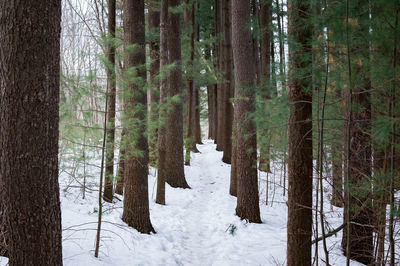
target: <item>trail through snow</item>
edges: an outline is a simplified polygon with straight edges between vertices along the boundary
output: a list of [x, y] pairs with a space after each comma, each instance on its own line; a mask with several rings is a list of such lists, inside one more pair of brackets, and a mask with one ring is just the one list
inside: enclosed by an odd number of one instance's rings
[[[150, 212], [152, 223], [157, 233], [150, 235], [141, 234], [125, 225], [121, 220], [123, 201], [112, 204], [105, 203], [104, 209], [100, 255], [98, 259], [93, 257], [97, 219], [97, 191], [88, 191], [86, 199], [82, 199], [81, 191], [71, 186], [71, 177], [60, 175], [60, 186], [62, 209], [64, 265], [116, 265], [120, 266], [137, 265], [197, 265], [201, 266], [214, 265], [285, 265], [286, 253], [286, 231], [287, 215], [286, 198], [282, 195], [283, 190], [279, 183], [282, 176], [279, 165], [273, 167], [274, 173], [269, 175], [269, 199], [274, 198], [273, 204], [265, 205], [266, 172], [259, 174], [260, 207], [262, 224], [249, 224], [235, 216], [236, 198], [229, 195], [230, 166], [222, 162], [222, 152], [217, 152], [212, 141], [205, 140], [203, 145], [198, 145], [200, 153], [192, 154], [191, 166], [185, 166], [185, 176], [192, 189], [176, 189], [166, 186], [166, 206], [160, 206], [154, 202], [156, 185], [155, 169], [150, 170], [149, 185]], [[330, 237], [329, 242], [332, 265], [343, 265], [345, 259], [341, 254], [339, 244], [341, 237], [340, 233], [335, 237]], [[341, 225], [340, 209], [330, 209], [327, 201], [327, 216], [332, 227]], [[4, 265], [7, 260], [0, 258], [0, 264]], [[94, 173], [93, 183], [95, 184], [98, 175]], [[323, 254], [321, 244], [319, 254]]]

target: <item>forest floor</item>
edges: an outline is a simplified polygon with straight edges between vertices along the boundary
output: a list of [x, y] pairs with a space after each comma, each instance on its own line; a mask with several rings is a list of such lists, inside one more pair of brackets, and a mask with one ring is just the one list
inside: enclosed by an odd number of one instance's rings
[[[95, 238], [97, 225], [98, 203], [98, 190], [86, 191], [86, 198], [82, 200], [82, 193], [76, 180], [64, 174], [60, 178], [60, 192], [62, 207], [63, 247], [64, 265], [116, 265], [120, 266], [131, 265], [285, 265], [286, 249], [287, 198], [283, 194], [283, 187], [278, 184], [284, 180], [280, 165], [273, 165], [273, 173], [269, 174], [268, 205], [266, 205], [266, 173], [259, 172], [260, 207], [262, 224], [251, 224], [240, 220], [235, 214], [236, 198], [229, 195], [230, 166], [221, 162], [222, 152], [217, 152], [212, 141], [206, 140], [203, 145], [198, 145], [200, 153], [192, 155], [191, 166], [185, 166], [186, 179], [192, 189], [174, 189], [167, 185], [166, 190], [166, 206], [155, 205], [156, 182], [155, 169], [150, 169], [149, 180], [149, 193], [151, 218], [156, 234], [149, 235], [141, 234], [125, 225], [121, 220], [123, 201], [117, 201], [113, 204], [105, 203], [104, 210], [99, 259], [94, 257]], [[345, 258], [342, 254], [340, 247], [341, 233], [328, 239], [331, 265], [345, 265]], [[341, 209], [330, 206], [328, 197], [325, 202], [327, 219], [331, 228], [335, 228], [342, 223]], [[319, 246], [320, 261], [323, 265], [324, 255], [321, 242]], [[6, 259], [0, 259], [0, 264], [6, 264]], [[94, 189], [97, 179], [93, 178], [92, 183]], [[329, 185], [324, 191], [329, 191]]]

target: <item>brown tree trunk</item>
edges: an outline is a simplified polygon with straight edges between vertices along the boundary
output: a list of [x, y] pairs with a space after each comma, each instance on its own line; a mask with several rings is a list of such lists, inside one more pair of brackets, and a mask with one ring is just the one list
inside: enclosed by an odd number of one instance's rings
[[[108, 60], [106, 68], [107, 77], [108, 95], [107, 118], [106, 159], [105, 180], [103, 196], [103, 200], [107, 202], [112, 202], [113, 196], [114, 165], [115, 132], [115, 117], [116, 95], [116, 88], [115, 65], [115, 47], [113, 40], [108, 40], [109, 45], [107, 48], [107, 60]], [[115, 0], [108, 0], [108, 34], [107, 38], [111, 39], [115, 39], [116, 17]]]
[[0, 88], [1, 92], [0, 103], [0, 171], [2, 194], [2, 207], [7, 229], [9, 265], [62, 265], [61, 219], [58, 176], [59, 100], [60, 76], [60, 46], [61, 0], [49, 2], [40, 0], [22, 1], [0, 1]]
[[[238, 116], [237, 112], [237, 108], [235, 106], [234, 111], [233, 127], [232, 140], [232, 149], [231, 164], [230, 183], [230, 187], [229, 194], [233, 196], [237, 196], [237, 159], [236, 161], [237, 145], [236, 136], [237, 128], [236, 117]], [[236, 99], [236, 94], [235, 97]]]
[[158, 116], [159, 95], [160, 93], [159, 88], [159, 84], [156, 79], [156, 77], [159, 73], [160, 64], [159, 51], [159, 36], [160, 14], [154, 6], [154, 3], [149, 2], [148, 25], [149, 31], [151, 36], [150, 43], [150, 73], [150, 104], [149, 127], [149, 164], [155, 166], [157, 165], [157, 150], [158, 128], [158, 122], [159, 114]]
[[[224, 91], [223, 84], [219, 81], [217, 85], [217, 110], [218, 108], [217, 115], [217, 148], [216, 146], [217, 151], [224, 151], [224, 139], [225, 135], [224, 128], [224, 116], [225, 118], [224, 109]], [[221, 33], [223, 33], [223, 27], [224, 17], [223, 6], [222, 4], [224, 0], [217, 0], [216, 10], [217, 14], [216, 21], [217, 25], [217, 36], [221, 37]], [[220, 39], [218, 43], [218, 57], [217, 66], [219, 71], [223, 73], [224, 63], [223, 40], [224, 39]]]
[[[165, 117], [166, 109], [166, 95], [168, 88], [168, 78], [163, 76], [160, 82], [160, 107], [159, 118], [158, 141], [158, 163], [157, 184], [156, 203], [163, 205], [165, 205], [165, 172], [166, 166], [165, 162], [166, 158], [166, 115]], [[160, 70], [163, 71], [168, 64], [168, 0], [161, 0], [160, 15]]]
[[[270, 67], [271, 61], [270, 54], [271, 50], [270, 49], [271, 37], [270, 22], [271, 20], [270, 15], [271, 11], [270, 9], [272, 2], [268, 1], [261, 5], [260, 16], [260, 26], [262, 31], [261, 62], [261, 73], [262, 97], [264, 102], [268, 102], [269, 99], [271, 99], [272, 92], [271, 87], [271, 78]], [[261, 171], [271, 172], [270, 167], [270, 140], [269, 142], [270, 135], [268, 130], [263, 138], [260, 142], [260, 158], [259, 167]], [[263, 122], [268, 123], [267, 119]]]
[[123, 195], [124, 181], [124, 162], [126, 154], [125, 149], [126, 151], [126, 129], [124, 128], [122, 129], [121, 138], [120, 151], [119, 158], [119, 162], [117, 172], [117, 179], [115, 191], [116, 194]]
[[[345, 200], [343, 209], [348, 211], [349, 216], [345, 210], [344, 220], [350, 218], [350, 233], [349, 254], [347, 254], [347, 238], [348, 234], [347, 229], [343, 231], [342, 245], [345, 255], [356, 261], [366, 264], [372, 263], [374, 259], [373, 232], [373, 226], [374, 224], [371, 206], [371, 186], [372, 165], [371, 142], [371, 83], [369, 77], [369, 47], [364, 38], [368, 38], [370, 29], [368, 25], [369, 17], [369, 1], [365, 0], [359, 0], [357, 1], [352, 1], [349, 11], [350, 15], [357, 19], [360, 22], [356, 24], [349, 23], [352, 36], [351, 46], [347, 47], [350, 59], [350, 67], [355, 79], [350, 81], [350, 87], [353, 91], [350, 98], [350, 92], [347, 92], [347, 97], [353, 101], [347, 106], [347, 114], [348, 118], [344, 121], [351, 121], [350, 128], [350, 135], [345, 136], [349, 142], [349, 149], [346, 150], [347, 161], [350, 161], [348, 174], [346, 174], [346, 179], [350, 188], [349, 193], [349, 201]], [[360, 16], [360, 10], [364, 10]], [[346, 128], [349, 126], [346, 122]]]
[[255, 112], [255, 70], [253, 61], [251, 32], [247, 25], [250, 20], [251, 9], [250, 9], [250, 1], [232, 0], [232, 42], [235, 73], [235, 95], [236, 99], [235, 104], [235, 113], [236, 139], [237, 143], [236, 148], [236, 152], [237, 192], [237, 202], [236, 213], [241, 219], [245, 219], [251, 222], [261, 223], [259, 204], [258, 186], [257, 165], [257, 144], [255, 132], [255, 122], [248, 117]]
[[312, 223], [312, 180], [313, 166], [312, 133], [312, 71], [311, 67], [312, 63], [312, 52], [311, 41], [313, 32], [308, 15], [312, 13], [310, 1], [300, 1], [294, 0], [288, 2], [289, 22], [289, 35], [293, 42], [289, 46], [290, 71], [289, 78], [288, 93], [290, 108], [288, 135], [289, 152], [288, 165], [288, 177], [289, 181], [288, 200], [287, 248], [287, 265], [311, 265], [311, 245]]
[[195, 16], [194, 8], [193, 4], [189, 5], [189, 1], [185, 0], [185, 4], [187, 7], [184, 11], [184, 20], [186, 33], [190, 35], [190, 58], [187, 64], [188, 70], [186, 84], [186, 111], [187, 115], [186, 128], [186, 153], [185, 164], [188, 165], [190, 164], [190, 152], [199, 152], [196, 146], [196, 139], [195, 132], [196, 134], [195, 117], [195, 107], [196, 109], [194, 92], [195, 90], [195, 84], [193, 76], [194, 47], [195, 35], [195, 21], [194, 14]]
[[[173, 187], [190, 188], [186, 181], [184, 171], [183, 144], [183, 116], [182, 93], [182, 77], [181, 46], [181, 31], [180, 14], [173, 12], [170, 9], [168, 19], [169, 19], [168, 42], [168, 56], [169, 64], [175, 64], [176, 66], [171, 72], [169, 76], [169, 85], [167, 93], [168, 98], [178, 97], [180, 99], [171, 103], [171, 110], [168, 114], [166, 125], [166, 148], [165, 175], [166, 181]], [[180, 0], [169, 0], [168, 3], [170, 8], [175, 8], [180, 5]]]
[[224, 31], [223, 32], [224, 36], [223, 45], [224, 67], [224, 84], [222, 84], [223, 88], [224, 98], [223, 109], [224, 107], [224, 134], [223, 143], [224, 151], [222, 161], [229, 164], [231, 163], [232, 149], [232, 134], [233, 112], [233, 107], [231, 101], [232, 96], [233, 98], [232, 79], [232, 60], [231, 31], [231, 0], [223, 0], [223, 11], [224, 15], [223, 26]]
[[146, 73], [143, 67], [146, 63], [145, 48], [145, 25], [144, 0], [124, 0], [124, 44], [125, 48], [134, 45], [138, 47], [133, 52], [126, 49], [128, 53], [126, 56], [125, 65], [126, 74], [133, 67], [137, 68], [138, 77], [142, 80], [134, 82], [128, 81], [127, 89], [129, 92], [129, 96], [126, 100], [124, 110], [126, 119], [125, 124], [127, 132], [126, 137], [127, 144], [126, 149], [126, 157], [124, 161], [124, 182], [125, 190], [122, 220], [132, 227], [142, 233], [148, 233], [155, 232], [150, 221], [148, 191], [148, 147], [147, 138], [145, 134], [146, 130], [147, 93], [142, 89], [143, 85], [146, 80]]

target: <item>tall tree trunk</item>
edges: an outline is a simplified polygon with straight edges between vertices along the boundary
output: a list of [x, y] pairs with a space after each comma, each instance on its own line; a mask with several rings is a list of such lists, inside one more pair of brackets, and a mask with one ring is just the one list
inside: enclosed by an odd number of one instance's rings
[[158, 115], [159, 95], [160, 93], [159, 88], [159, 84], [156, 77], [159, 73], [160, 64], [159, 51], [159, 34], [160, 16], [160, 12], [156, 11], [156, 7], [154, 7], [154, 3], [149, 2], [149, 6], [148, 21], [148, 26], [151, 37], [150, 42], [150, 76], [150, 104], [149, 127], [149, 165], [157, 165], [157, 150], [158, 128]]
[[187, 64], [188, 69], [187, 73], [186, 88], [186, 111], [187, 115], [186, 128], [186, 153], [185, 164], [188, 165], [190, 164], [190, 152], [198, 152], [196, 145], [195, 112], [196, 105], [195, 102], [195, 86], [193, 69], [194, 53], [195, 29], [194, 6], [193, 4], [189, 5], [189, 1], [185, 0], [185, 5], [187, 5], [184, 11], [184, 19], [186, 34], [190, 35], [190, 58]]
[[[342, 246], [346, 255], [350, 258], [365, 264], [370, 264], [374, 260], [373, 235], [373, 225], [371, 205], [371, 179], [372, 169], [371, 138], [370, 134], [371, 130], [371, 83], [369, 77], [369, 44], [364, 41], [369, 38], [369, 2], [368, 0], [357, 0], [351, 2], [349, 10], [350, 18], [357, 18], [358, 24], [349, 23], [349, 32], [351, 29], [352, 39], [348, 44], [349, 66], [354, 74], [350, 76], [350, 87], [353, 91], [347, 93], [352, 102], [348, 104], [348, 119], [345, 121], [351, 121], [351, 125], [345, 124], [351, 128], [346, 140], [350, 142], [346, 154], [350, 163], [347, 167], [349, 167], [349, 171], [347, 175], [349, 199], [345, 201], [344, 207], [345, 212], [344, 219], [350, 219], [349, 229], [350, 235], [346, 229], [343, 233]], [[349, 250], [347, 250], [347, 237], [350, 237]]]
[[289, 45], [289, 54], [290, 70], [288, 92], [290, 108], [288, 135], [289, 152], [288, 165], [288, 177], [289, 181], [288, 202], [287, 247], [287, 265], [311, 265], [311, 246], [312, 224], [312, 181], [313, 165], [312, 132], [312, 71], [311, 67], [312, 63], [312, 50], [311, 43], [313, 31], [310, 25], [311, 1], [304, 1], [292, 0], [288, 2], [289, 22], [289, 35], [292, 41]]
[[107, 76], [108, 96], [107, 116], [106, 160], [105, 182], [104, 187], [103, 200], [108, 202], [112, 202], [113, 194], [114, 166], [114, 159], [115, 137], [115, 118], [116, 96], [116, 88], [115, 65], [115, 55], [116, 51], [114, 43], [116, 23], [116, 17], [115, 0], [108, 0], [108, 34], [107, 38], [110, 39], [106, 42], [109, 43], [107, 50], [107, 63], [106, 70]]
[[223, 0], [223, 13], [225, 14], [223, 18], [224, 38], [223, 42], [224, 70], [224, 85], [223, 83], [224, 103], [223, 107], [224, 109], [224, 135], [223, 143], [224, 151], [222, 161], [229, 164], [231, 163], [232, 147], [232, 134], [233, 112], [233, 107], [231, 101], [232, 96], [233, 98], [232, 79], [232, 60], [231, 31], [231, 0]]
[[[224, 120], [225, 116], [224, 111], [224, 90], [223, 85], [220, 80], [217, 85], [217, 107], [218, 109], [217, 114], [218, 118], [217, 125], [217, 151], [224, 151], [224, 139], [225, 135], [224, 128]], [[223, 32], [223, 28], [224, 18], [225, 15], [223, 11], [223, 0], [217, 0], [217, 23], [218, 27], [217, 36], [219, 37], [218, 46], [218, 70], [223, 74], [224, 63], [223, 40], [222, 36]]]
[[[132, 227], [142, 233], [148, 233], [155, 232], [150, 221], [148, 190], [148, 144], [146, 134], [145, 136], [146, 129], [147, 93], [142, 89], [146, 78], [146, 73], [144, 67], [146, 62], [145, 45], [145, 25], [144, 0], [124, 0], [124, 45], [127, 52], [125, 63], [125, 70], [126, 74], [130, 73], [129, 69], [136, 68], [138, 80], [133, 83], [127, 76], [127, 89], [129, 93], [129, 97], [125, 100], [125, 106], [124, 110], [126, 119], [125, 123], [127, 135], [126, 157], [124, 161], [124, 184], [125, 188], [122, 220]], [[127, 48], [133, 45], [138, 48], [133, 51]]]
[[279, 49], [279, 55], [280, 59], [279, 64], [279, 75], [282, 88], [285, 89], [286, 85], [285, 79], [284, 66], [285, 62], [284, 57], [284, 38], [283, 21], [283, 17], [282, 13], [283, 11], [283, 7], [284, 6], [280, 7], [279, 0], [276, 0], [277, 16], [278, 31]]
[[[168, 87], [168, 78], [163, 76], [160, 82], [160, 107], [159, 118], [158, 141], [158, 163], [157, 184], [156, 203], [163, 205], [165, 205], [165, 171], [166, 167], [167, 167], [165, 163], [166, 159], [166, 116], [166, 99]], [[160, 70], [164, 72], [164, 70], [168, 64], [168, 0], [161, 0], [160, 15]]]
[[[271, 51], [270, 45], [271, 41], [270, 16], [271, 10], [271, 6], [272, 2], [268, 1], [261, 5], [260, 16], [260, 26], [262, 31], [261, 62], [262, 94], [263, 102], [268, 102], [272, 95], [271, 82], [271, 73], [270, 69], [271, 59], [270, 55]], [[260, 158], [259, 167], [261, 171], [270, 172], [270, 133], [267, 131], [264, 137], [260, 142]], [[268, 123], [267, 119], [262, 121], [265, 123]]]
[[[211, 84], [207, 86], [207, 90], [208, 110], [208, 139], [214, 139], [215, 137], [214, 132], [215, 134], [215, 122], [214, 118], [215, 108], [214, 110], [215, 93], [214, 89], [215, 85]], [[206, 53], [207, 59], [210, 60], [211, 58], [211, 48], [209, 48]], [[213, 50], [213, 54], [214, 56], [214, 52]]]
[[[181, 31], [180, 14], [169, 10], [168, 51], [168, 56], [169, 64], [174, 64], [176, 65], [169, 75], [169, 85], [167, 93], [167, 98], [178, 98], [171, 103], [171, 109], [168, 115], [166, 125], [166, 163], [165, 173], [166, 181], [173, 187], [190, 188], [185, 179], [184, 169], [183, 146], [183, 121], [182, 86], [182, 77], [181, 46]], [[169, 0], [168, 2], [170, 10], [180, 6], [180, 0]]]
[[251, 32], [247, 25], [250, 20], [251, 10], [249, 1], [236, 0], [232, 0], [232, 42], [235, 73], [235, 95], [236, 99], [235, 104], [235, 113], [236, 139], [237, 143], [236, 150], [237, 192], [237, 201], [236, 214], [242, 219], [250, 220], [250, 222], [261, 223], [259, 204], [258, 186], [257, 165], [257, 142], [255, 133], [255, 122], [248, 117], [255, 112], [255, 99], [256, 93], [255, 88], [255, 70], [253, 60]]
[[60, 46], [61, 0], [49, 2], [40, 0], [22, 1], [0, 1], [0, 87], [1, 91], [0, 104], [0, 168], [3, 215], [6, 221], [9, 261], [9, 265], [62, 265], [61, 218], [58, 177], [59, 98], [60, 78]]

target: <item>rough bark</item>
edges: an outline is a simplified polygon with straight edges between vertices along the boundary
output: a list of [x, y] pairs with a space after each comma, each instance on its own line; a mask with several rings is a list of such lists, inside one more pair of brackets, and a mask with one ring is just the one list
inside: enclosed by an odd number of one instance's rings
[[60, 70], [60, 44], [61, 0], [49, 2], [40, 0], [22, 1], [0, 1], [0, 87], [1, 91], [0, 108], [0, 167], [1, 185], [3, 192], [2, 204], [7, 229], [9, 265], [62, 265], [61, 226], [61, 219], [58, 178], [58, 141]]
[[[219, 80], [217, 87], [217, 144], [217, 148], [216, 146], [217, 151], [224, 151], [224, 139], [225, 135], [224, 130], [224, 116], [225, 118], [224, 111], [224, 90], [223, 86]], [[217, 36], [220, 38], [217, 45], [218, 49], [218, 58], [217, 65], [218, 69], [222, 74], [224, 65], [223, 40], [222, 36], [223, 30], [223, 24], [225, 15], [223, 11], [222, 4], [224, 0], [217, 0], [216, 10], [217, 14], [216, 21], [217, 25]]]
[[[145, 49], [145, 25], [144, 0], [125, 0], [123, 5], [124, 11], [124, 16], [123, 20], [124, 28], [124, 43], [127, 53], [125, 63], [125, 73], [130, 73], [128, 70], [134, 67], [137, 72], [137, 77], [140, 81], [136, 80], [134, 83], [127, 76], [127, 91], [129, 95], [125, 101], [125, 125], [127, 130], [126, 141], [126, 157], [124, 161], [124, 184], [125, 190], [122, 220], [132, 227], [142, 233], [148, 233], [155, 232], [150, 221], [148, 191], [148, 147], [147, 138], [145, 134], [146, 130], [147, 94], [142, 88], [146, 79], [146, 73], [144, 67], [146, 62]], [[134, 45], [137, 49], [126, 49]]]
[[312, 28], [309, 23], [309, 14], [311, 14], [311, 1], [305, 1], [293, 0], [288, 2], [289, 20], [289, 35], [293, 42], [289, 47], [289, 75], [288, 94], [290, 109], [288, 135], [289, 152], [288, 165], [288, 177], [289, 181], [288, 200], [287, 248], [287, 265], [311, 265], [311, 246], [312, 224], [312, 175], [313, 171], [312, 128], [312, 71], [311, 67], [312, 49], [311, 45], [312, 35]]
[[196, 146], [196, 141], [195, 110], [196, 106], [195, 101], [195, 84], [193, 76], [194, 47], [195, 35], [195, 21], [194, 14], [195, 16], [194, 8], [193, 4], [189, 5], [189, 0], [184, 0], [187, 7], [184, 11], [184, 20], [186, 33], [190, 35], [190, 58], [187, 63], [188, 71], [187, 70], [186, 91], [186, 142], [187, 140], [186, 149], [187, 156], [185, 162], [186, 165], [190, 164], [190, 152], [199, 152]]
[[[166, 163], [165, 174], [166, 182], [173, 187], [190, 188], [185, 179], [184, 169], [183, 146], [183, 110], [182, 87], [182, 72], [181, 49], [181, 30], [180, 15], [181, 14], [169, 11], [168, 21], [169, 19], [168, 42], [168, 56], [169, 64], [175, 64], [175, 68], [169, 73], [169, 84], [167, 93], [167, 97], [170, 99], [174, 97], [176, 100], [171, 102], [171, 104], [166, 123]], [[170, 0], [168, 3], [170, 8], [175, 8], [180, 5], [180, 0]]]
[[[165, 128], [166, 119], [165, 115], [166, 111], [166, 95], [168, 87], [168, 78], [163, 76], [160, 82], [160, 107], [159, 118], [158, 141], [158, 163], [157, 184], [156, 203], [163, 205], [165, 205], [165, 172], [166, 166], [165, 162], [166, 158], [166, 126]], [[168, 0], [161, 0], [160, 19], [160, 70], [163, 71], [168, 64]]]
[[[271, 48], [270, 50], [271, 36], [270, 23], [271, 19], [270, 15], [271, 11], [271, 1], [267, 1], [261, 5], [260, 14], [260, 25], [262, 33], [261, 42], [261, 75], [262, 97], [264, 102], [268, 102], [269, 99], [271, 99], [272, 92], [271, 87], [271, 75], [270, 71], [271, 57]], [[260, 156], [259, 167], [261, 171], [271, 172], [270, 167], [270, 145], [269, 141], [270, 135], [268, 131], [260, 142]], [[267, 118], [263, 123], [268, 123]]]
[[[346, 137], [350, 142], [350, 150], [346, 150], [345, 154], [350, 157], [345, 161], [350, 161], [349, 172], [346, 179], [349, 183], [350, 193], [349, 201], [344, 201], [344, 210], [348, 210], [350, 219], [350, 235], [349, 258], [365, 264], [373, 263], [374, 257], [373, 234], [373, 218], [371, 207], [371, 183], [372, 165], [371, 142], [371, 83], [368, 77], [369, 69], [369, 45], [365, 43], [365, 39], [369, 34], [369, 27], [368, 23], [369, 17], [369, 0], [358, 0], [351, 2], [349, 14], [358, 20], [358, 24], [349, 26], [352, 34], [351, 46], [348, 49], [351, 56], [350, 65], [352, 72], [352, 80], [350, 85], [353, 90], [351, 107], [352, 111], [350, 129], [350, 135]], [[343, 231], [342, 247], [346, 256], [347, 236], [347, 230]], [[367, 207], [363, 209], [356, 215], [355, 214], [361, 207], [364, 202], [368, 202]], [[346, 121], [350, 121], [350, 106], [347, 106], [347, 117]], [[344, 219], [347, 220], [347, 212], [345, 212]], [[360, 9], [364, 11], [360, 17]], [[350, 97], [350, 92], [347, 92], [347, 97]]]
[[150, 2], [149, 4], [148, 23], [149, 32], [151, 32], [151, 38], [149, 43], [150, 53], [150, 69], [149, 73], [150, 75], [150, 103], [149, 126], [149, 164], [154, 166], [157, 165], [157, 150], [158, 128], [158, 122], [159, 114], [158, 116], [159, 98], [159, 84], [156, 77], [159, 73], [160, 64], [159, 51], [159, 34], [160, 16], [160, 12], [156, 11], [154, 4]]
[[116, 194], [123, 195], [124, 183], [124, 162], [126, 154], [126, 129], [123, 127], [121, 135], [121, 139], [120, 150], [118, 167], [117, 172], [117, 179], [115, 191]]
[[255, 112], [255, 70], [253, 61], [251, 32], [247, 25], [250, 20], [251, 9], [249, 1], [236, 0], [232, 0], [232, 42], [235, 73], [235, 108], [238, 108], [235, 112], [236, 139], [237, 143], [236, 150], [237, 192], [237, 202], [236, 213], [241, 219], [245, 219], [251, 222], [261, 223], [259, 204], [258, 186], [257, 165], [257, 142], [255, 133], [255, 122], [248, 117]]
[[224, 67], [223, 71], [224, 77], [223, 89], [224, 97], [223, 101], [224, 117], [223, 121], [224, 125], [224, 134], [223, 143], [224, 151], [222, 161], [229, 164], [231, 163], [232, 149], [232, 134], [233, 112], [233, 107], [231, 101], [232, 96], [233, 98], [232, 77], [232, 56], [231, 33], [231, 18], [230, 14], [231, 10], [231, 0], [222, 0], [223, 4], [222, 6], [224, 15], [223, 20], [223, 33], [224, 37], [223, 44]]
[[112, 202], [113, 196], [114, 165], [115, 131], [115, 118], [116, 96], [116, 88], [115, 65], [115, 55], [116, 51], [113, 39], [115, 38], [116, 18], [115, 0], [108, 0], [108, 34], [107, 38], [109, 38], [108, 42], [109, 44], [107, 48], [107, 64], [106, 68], [108, 92], [107, 121], [106, 155], [105, 183], [104, 185], [103, 200], [108, 202]]

